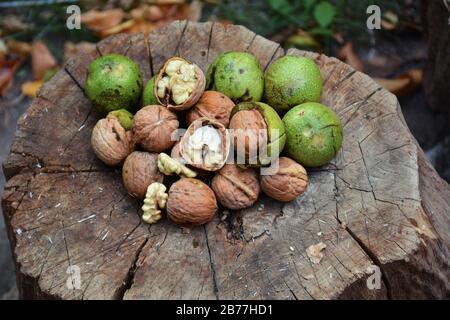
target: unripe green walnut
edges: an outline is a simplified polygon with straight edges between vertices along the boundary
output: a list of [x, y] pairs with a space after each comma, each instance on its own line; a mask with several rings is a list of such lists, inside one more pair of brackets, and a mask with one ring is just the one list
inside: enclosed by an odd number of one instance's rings
[[320, 70], [313, 60], [304, 57], [290, 56], [285, 56], [275, 61], [268, 69], [265, 76], [265, 95], [269, 105], [279, 112], [284, 113], [294, 106], [307, 102], [320, 102], [321, 93], [322, 91], [323, 81]]
[[106, 114], [111, 111], [121, 109], [133, 110], [135, 106], [138, 102], [141, 96], [142, 88], [142, 77], [137, 64], [127, 57], [116, 54], [109, 54], [98, 58], [91, 62], [87, 71], [87, 78], [85, 86], [85, 92], [87, 96], [99, 112]]
[[132, 128], [133, 120], [133, 114], [128, 111], [129, 110], [123, 109], [118, 109], [120, 110], [115, 110], [108, 113], [107, 117], [112, 117], [118, 120], [118, 121], [124, 129], [128, 131]]
[[154, 94], [154, 86], [155, 76], [148, 81], [143, 90], [142, 100], [143, 108], [144, 106], [153, 105], [158, 105], [159, 103], [155, 95]]
[[341, 122], [337, 115], [329, 108], [319, 103], [304, 103], [293, 108], [287, 112], [283, 119], [286, 132], [286, 144], [285, 151], [295, 160], [305, 166], [312, 167], [316, 167], [324, 165], [335, 157], [342, 145], [343, 137], [343, 130]]
[[255, 56], [247, 52], [227, 52], [218, 56], [209, 67], [206, 76], [206, 86], [207, 90], [212, 90], [221, 92], [237, 103], [248, 101], [259, 101], [262, 99], [264, 87], [264, 74]]

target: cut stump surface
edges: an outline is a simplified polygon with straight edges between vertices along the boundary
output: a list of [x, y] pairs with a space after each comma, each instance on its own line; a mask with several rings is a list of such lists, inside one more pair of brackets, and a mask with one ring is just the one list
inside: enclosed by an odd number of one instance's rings
[[[435, 172], [406, 126], [396, 98], [380, 87], [366, 75], [335, 59], [319, 54], [294, 50], [284, 51], [280, 46], [240, 26], [178, 21], [151, 33], [147, 39], [142, 34], [113, 36], [98, 43], [97, 50], [75, 57], [43, 87], [27, 112], [20, 118], [11, 153], [3, 166], [8, 180], [2, 202], [17, 269], [17, 278], [20, 292], [23, 298], [89, 299], [243, 299], [450, 298], [450, 188]], [[137, 62], [147, 82], [169, 56], [178, 55], [194, 62], [204, 71], [218, 54], [232, 50], [249, 51], [257, 57], [264, 69], [275, 59], [286, 54], [311, 57], [319, 65], [325, 82], [322, 102], [334, 109], [343, 122], [345, 139], [341, 152], [330, 165], [309, 171], [310, 181], [307, 193], [290, 203], [283, 204], [264, 197], [252, 208], [225, 215], [221, 212], [210, 224], [189, 230], [180, 228], [167, 220], [148, 226], [140, 222], [140, 202], [128, 196], [122, 185], [120, 172], [106, 167], [95, 156], [90, 145], [91, 130], [99, 118], [83, 93], [87, 65], [98, 56], [113, 52], [126, 55]], [[307, 253], [308, 247], [323, 242], [322, 259], [311, 259]], [[378, 289], [376, 275], [378, 269], [381, 275]]]

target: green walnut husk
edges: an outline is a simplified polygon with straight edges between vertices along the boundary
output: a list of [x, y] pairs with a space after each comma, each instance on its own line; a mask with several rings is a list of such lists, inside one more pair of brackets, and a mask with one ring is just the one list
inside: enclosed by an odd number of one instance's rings
[[342, 146], [343, 138], [343, 128], [340, 120], [333, 110], [322, 104], [318, 103], [304, 103], [293, 108], [287, 112], [283, 118], [287, 137], [285, 151], [295, 160], [304, 166], [313, 167], [318, 167], [324, 165], [334, 158]]
[[91, 62], [88, 68], [87, 74], [87, 78], [85, 86], [85, 93], [94, 106], [100, 113], [105, 114], [111, 111], [122, 109], [133, 111], [141, 96], [143, 82], [142, 77], [137, 64], [130, 59], [124, 56], [116, 54], [109, 54], [98, 58]]
[[279, 155], [284, 149], [286, 140], [285, 128], [281, 118], [275, 110], [267, 104], [260, 102], [246, 102], [238, 104], [234, 107], [231, 113], [230, 119], [232, 119], [235, 114], [243, 110], [256, 110], [260, 112], [263, 117], [267, 127], [267, 151], [265, 155], [264, 152], [258, 154], [257, 159], [246, 159], [245, 164], [238, 163], [237, 165], [242, 168], [255, 167], [259, 167], [268, 165], [273, 161], [277, 159]]
[[154, 93], [154, 86], [155, 76], [148, 81], [143, 90], [142, 99], [142, 104], [143, 106], [152, 105], [159, 105], [159, 103]]
[[280, 113], [284, 113], [294, 106], [308, 102], [320, 102], [320, 99], [323, 85], [323, 81], [320, 70], [313, 60], [303, 57], [289, 56], [285, 56], [275, 61], [268, 69], [265, 76], [265, 96], [269, 104]]
[[128, 111], [129, 110], [123, 109], [118, 109], [120, 110], [115, 110], [108, 113], [107, 117], [112, 117], [116, 119], [126, 131], [131, 130], [133, 122], [133, 114]]
[[211, 90], [218, 91], [226, 95], [236, 103], [251, 101], [261, 101], [264, 89], [264, 74], [255, 56], [247, 52], [227, 52], [218, 56], [209, 67], [206, 76], [206, 86], [207, 90]]

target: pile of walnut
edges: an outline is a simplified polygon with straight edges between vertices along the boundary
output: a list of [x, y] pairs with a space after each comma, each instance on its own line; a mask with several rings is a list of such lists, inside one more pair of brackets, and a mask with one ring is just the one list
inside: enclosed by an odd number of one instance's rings
[[[156, 77], [154, 95], [160, 105], [149, 105], [142, 108], [134, 115], [131, 130], [126, 130], [118, 117], [110, 114], [105, 118], [98, 121], [93, 130], [91, 140], [94, 152], [106, 165], [115, 166], [123, 164], [122, 171], [123, 184], [130, 195], [139, 199], [143, 199], [142, 218], [146, 223], [155, 223], [162, 218], [162, 209], [166, 210], [167, 215], [173, 222], [185, 226], [194, 226], [203, 224], [212, 220], [218, 209], [218, 203], [227, 209], [238, 210], [252, 206], [257, 200], [261, 192], [279, 201], [290, 201], [306, 191], [308, 179], [306, 171], [301, 165], [287, 157], [277, 159], [278, 169], [270, 175], [259, 175], [259, 168], [242, 166], [227, 162], [230, 151], [230, 135], [227, 129], [233, 119], [235, 103], [222, 93], [214, 91], [205, 91], [205, 75], [196, 65], [177, 57], [173, 57], [166, 62]], [[166, 176], [180, 176], [179, 180], [171, 184], [169, 190], [163, 183]], [[252, 115], [252, 111], [244, 111], [238, 115], [234, 121], [246, 114]], [[183, 122], [188, 127], [184, 134], [179, 135]], [[264, 121], [257, 111], [259, 119], [247, 119], [251, 122]], [[202, 181], [211, 181], [210, 186]]]

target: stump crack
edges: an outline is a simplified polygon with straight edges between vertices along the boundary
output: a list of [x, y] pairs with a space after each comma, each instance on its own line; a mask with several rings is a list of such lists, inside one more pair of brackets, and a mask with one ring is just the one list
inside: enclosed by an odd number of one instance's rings
[[[377, 256], [364, 242], [352, 231], [348, 225], [343, 223], [339, 216], [338, 202], [337, 198], [339, 194], [339, 190], [337, 186], [336, 179], [337, 175], [336, 172], [334, 174], [335, 188], [336, 216], [335, 217], [338, 222], [341, 226], [345, 226], [344, 228], [349, 235], [353, 239], [369, 258], [375, 266], [376, 265], [380, 270], [381, 274], [381, 279], [385, 286], [387, 298], [390, 300], [392, 299], [392, 291], [390, 283], [387, 277], [385, 269], [379, 258]], [[360, 143], [358, 143], [361, 153], [362, 158], [371, 189], [370, 191], [373, 195], [375, 201], [377, 201], [372, 184], [369, 177], [369, 174]]]
[[204, 233], [205, 237], [208, 254], [211, 272], [212, 273], [212, 277], [214, 293], [216, 300], [219, 300], [219, 295], [218, 282], [217, 282], [215, 266], [213, 259], [209, 242], [209, 239], [207, 231], [206, 226], [203, 226]]
[[147, 243], [149, 238], [147, 236], [140, 246], [137, 250], [133, 261], [123, 282], [123, 286], [122, 287], [118, 289], [117, 293], [114, 295], [114, 299], [119, 300], [124, 300], [124, 297], [126, 293], [132, 286], [134, 282], [134, 278], [137, 270], [139, 268], [138, 264], [139, 258], [144, 248]]

